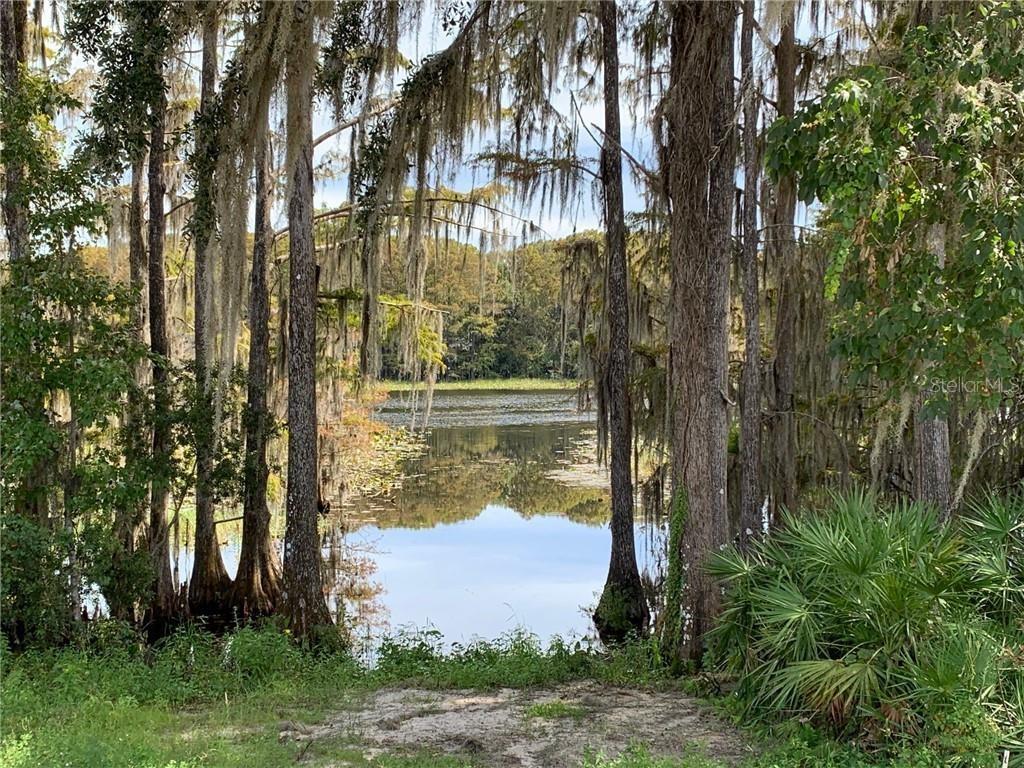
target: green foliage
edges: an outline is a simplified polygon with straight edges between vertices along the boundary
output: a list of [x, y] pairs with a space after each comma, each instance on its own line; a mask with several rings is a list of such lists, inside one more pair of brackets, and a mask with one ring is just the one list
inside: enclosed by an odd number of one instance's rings
[[[239, 366], [233, 370], [218, 393], [216, 402], [197, 385], [194, 363], [171, 369], [172, 401], [168, 414], [176, 445], [182, 446], [179, 455], [174, 461], [173, 483], [177, 496], [188, 495], [194, 486], [194, 449], [200, 439], [206, 440], [213, 448], [213, 460], [209, 491], [216, 503], [241, 500], [243, 492], [244, 468], [244, 428], [243, 417], [246, 381], [245, 370]], [[218, 379], [218, 370], [207, 371], [211, 381]]]
[[[532, 306], [516, 305], [507, 307], [493, 316], [480, 314], [474, 310], [466, 309], [446, 323], [443, 340], [428, 326], [418, 328], [418, 347], [421, 360], [425, 363], [441, 364], [446, 379], [455, 381], [494, 378], [541, 378], [559, 374], [558, 315], [555, 307], [542, 304]], [[396, 350], [386, 347], [383, 358], [385, 378], [402, 376], [401, 364]], [[397, 336], [398, 321], [389, 317], [393, 314], [390, 310], [385, 316], [385, 343]]]
[[866, 65], [844, 74], [790, 121], [778, 121], [769, 132], [768, 170], [773, 173], [796, 172], [801, 199], [825, 204], [818, 220], [831, 258], [825, 288], [840, 308], [833, 327], [833, 348], [849, 360], [856, 376], [876, 375], [896, 393], [910, 386], [927, 392], [931, 409], [945, 409], [951, 388], [960, 386], [977, 405], [998, 405], [1024, 365], [1024, 190], [1024, 34], [1024, 5], [1011, 1], [959, 5], [931, 27], [912, 29]]
[[[77, 647], [3, 655], [4, 674], [0, 686], [4, 707], [4, 730], [0, 745], [2, 765], [133, 767], [173, 765], [276, 766], [293, 763], [302, 746], [279, 739], [282, 721], [310, 722], [347, 705], [367, 690], [398, 684], [484, 688], [549, 684], [594, 676], [614, 684], [632, 684], [656, 679], [661, 673], [649, 664], [653, 656], [644, 648], [624, 648], [609, 656], [559, 643], [543, 650], [534, 638], [522, 634], [443, 652], [435, 633], [405, 634], [385, 644], [378, 664], [371, 669], [358, 664], [345, 653], [305, 652], [274, 626], [243, 629], [220, 638], [187, 626], [151, 649], [127, 623], [92, 622]], [[353, 764], [392, 766], [457, 766], [458, 760], [427, 755], [381, 756], [366, 764], [361, 750], [350, 750]]]
[[722, 764], [697, 752], [691, 752], [669, 758], [652, 756], [644, 746], [637, 744], [628, 746], [618, 757], [610, 758], [602, 754], [586, 755], [582, 763], [583, 768], [713, 768]]
[[[682, 558], [682, 538], [688, 512], [688, 501], [685, 488], [678, 488], [672, 501], [667, 549], [668, 563], [664, 591], [664, 605], [659, 623], [661, 640], [664, 647], [670, 651], [679, 647], [682, 641], [683, 625], [682, 604], [685, 585], [685, 568]], [[679, 663], [674, 660], [673, 664]]]
[[[25, 168], [25, 182], [15, 190], [16, 201], [27, 213], [30, 239], [25, 257], [8, 265], [0, 290], [0, 375], [4, 389], [0, 413], [3, 459], [0, 463], [0, 553], [5, 567], [0, 593], [3, 632], [17, 643], [60, 641], [67, 636], [75, 619], [74, 607], [87, 582], [113, 583], [112, 526], [119, 511], [139, 503], [145, 491], [145, 477], [121, 462], [123, 438], [113, 420], [123, 413], [128, 393], [135, 389], [135, 370], [146, 354], [129, 323], [136, 295], [87, 270], [81, 262], [78, 237], [95, 232], [103, 208], [96, 201], [95, 177], [77, 154], [66, 160], [54, 120], [56, 111], [77, 106], [58, 85], [45, 78], [23, 73], [14, 95], [4, 95], [3, 112], [11, 118], [0, 159]], [[140, 560], [127, 558], [122, 565], [134, 575], [127, 590], [137, 593], [144, 574]]]
[[909, 744], [926, 747], [942, 757], [968, 764], [975, 757], [1018, 742], [1024, 720], [1024, 709], [1019, 708], [1022, 666], [1017, 653], [1022, 637], [1018, 617], [1024, 578], [1019, 552], [1024, 500], [990, 498], [974, 505], [961, 523], [941, 525], [929, 510], [910, 504], [883, 506], [863, 492], [834, 498], [830, 508], [788, 517], [747, 556], [730, 549], [716, 556], [711, 567], [727, 588], [723, 612], [710, 640], [724, 668], [741, 675], [738, 695], [750, 714], [799, 716], [839, 733], [894, 750]]
[[431, 629], [401, 633], [382, 642], [373, 674], [375, 680], [391, 682], [404, 681], [428, 687], [448, 688], [455, 687], [482, 688], [506, 686], [525, 687], [593, 677], [621, 684], [663, 679], [665, 673], [655, 653], [642, 644], [627, 646], [607, 655], [599, 654], [578, 642], [569, 645], [557, 638], [544, 650], [535, 636], [521, 631], [504, 635], [494, 641], [476, 640], [465, 646], [456, 644], [446, 653], [440, 633]]
[[187, 22], [188, 4], [175, 2], [137, 3], [126, 0], [85, 0], [69, 4], [65, 35], [83, 55], [94, 58], [102, 75], [93, 91], [90, 113], [95, 130], [84, 140], [84, 149], [107, 170], [115, 174], [128, 162], [145, 151], [150, 119], [149, 109], [166, 89], [162, 69], [167, 52]]
[[586, 717], [587, 711], [584, 707], [559, 700], [540, 702], [531, 705], [524, 714], [528, 718], [553, 719], [566, 718], [577, 720], [581, 720]]
[[[550, 378], [528, 379], [524, 378], [500, 379], [491, 378], [454, 381], [450, 380], [439, 381], [435, 386], [435, 392], [442, 391], [517, 392], [540, 392], [564, 390], [575, 391], [579, 383], [572, 379]], [[408, 392], [413, 386], [407, 381], [382, 381], [381, 388], [389, 392]]]

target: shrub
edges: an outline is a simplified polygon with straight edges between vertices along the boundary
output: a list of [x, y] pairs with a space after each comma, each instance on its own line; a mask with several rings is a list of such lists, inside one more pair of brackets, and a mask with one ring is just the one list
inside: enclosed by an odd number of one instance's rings
[[970, 762], [972, 755], [993, 754], [999, 745], [1014, 746], [1024, 721], [1020, 619], [1024, 598], [1021, 533], [1024, 522], [1024, 504], [1020, 498], [1002, 500], [992, 497], [970, 506], [959, 521], [943, 525], [932, 512], [913, 504], [883, 505], [863, 492], [834, 497], [825, 509], [786, 516], [776, 530], [746, 556], [731, 548], [715, 557], [711, 569], [726, 587], [724, 611], [710, 638], [713, 653], [724, 668], [741, 676], [737, 693], [751, 714], [806, 718], [843, 736], [894, 749], [911, 742], [929, 747], [951, 759]]
[[224, 641], [223, 657], [225, 666], [236, 673], [243, 681], [261, 682], [277, 674], [286, 673], [299, 667], [302, 661], [302, 653], [285, 633], [265, 629], [257, 630], [247, 627], [237, 631]]

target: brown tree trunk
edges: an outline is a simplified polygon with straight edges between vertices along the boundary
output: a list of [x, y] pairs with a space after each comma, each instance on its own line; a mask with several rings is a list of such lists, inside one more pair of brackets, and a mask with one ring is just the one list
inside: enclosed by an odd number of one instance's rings
[[[154, 576], [154, 592], [146, 621], [150, 637], [160, 637], [167, 633], [177, 613], [171, 566], [167, 518], [167, 505], [171, 452], [171, 439], [169, 417], [168, 366], [169, 349], [166, 324], [164, 241], [165, 230], [164, 199], [165, 124], [167, 107], [166, 96], [162, 93], [152, 106], [148, 178], [149, 190], [148, 263], [150, 342], [153, 355], [152, 370], [154, 400], [153, 415], [152, 454], [154, 465], [150, 503], [149, 546]], [[163, 77], [162, 64], [158, 64], [159, 77]]]
[[[797, 269], [797, 253], [794, 226], [796, 206], [796, 183], [792, 174], [785, 174], [778, 181], [770, 231], [778, 277], [778, 300], [775, 323], [775, 356], [773, 365], [774, 403], [774, 417], [772, 421], [772, 476], [774, 480], [774, 501], [777, 506], [791, 508], [795, 505], [797, 492], [795, 407], [796, 337], [798, 302]], [[779, 117], [791, 118], [794, 114], [797, 59], [795, 36], [795, 4], [786, 4], [779, 42], [775, 50], [778, 113]]]
[[600, 3], [604, 80], [605, 133], [601, 157], [606, 234], [605, 243], [607, 258], [607, 307], [610, 333], [608, 357], [605, 374], [607, 383], [611, 463], [611, 555], [606, 582], [593, 618], [602, 641], [606, 643], [621, 642], [631, 634], [639, 635], [646, 627], [649, 615], [636, 561], [633, 516], [634, 507], [630, 460], [632, 436], [629, 384], [630, 352], [627, 254], [624, 216], [618, 71], [617, 5], [613, 2]]
[[759, 94], [754, 82], [753, 39], [755, 4], [753, 0], [744, 0], [741, 42], [742, 80], [744, 87], [744, 129], [743, 134], [744, 180], [742, 234], [743, 307], [745, 330], [745, 355], [742, 379], [741, 402], [740, 449], [741, 472], [739, 545], [745, 549], [752, 539], [762, 532], [761, 461], [761, 354], [758, 267], [758, 244], [757, 211], [759, 163], [756, 149]]
[[[927, 407], [927, 397], [922, 394], [917, 400], [914, 421], [914, 483], [915, 497], [918, 501], [934, 508], [942, 519], [948, 519], [952, 513], [953, 493], [948, 421], [945, 413], [929, 413]], [[947, 228], [943, 223], [935, 223], [930, 227], [927, 237], [927, 247], [935, 262], [936, 268], [940, 271], [945, 268]], [[952, 9], [942, 0], [929, 0], [918, 7], [924, 25], [936, 25]], [[926, 147], [923, 154], [931, 154], [931, 146]]]
[[[4, 0], [0, 6], [0, 31], [2, 38], [2, 75], [5, 97], [9, 99], [18, 94], [21, 69], [26, 66], [28, 54], [27, 25], [27, 3], [23, 0]], [[28, 239], [27, 200], [21, 199], [24, 168], [20, 163], [7, 163], [4, 170], [5, 178], [3, 208], [10, 262], [19, 261], [27, 255]]]
[[295, 2], [295, 36], [286, 65], [288, 165], [290, 174], [289, 233], [288, 453], [287, 508], [284, 566], [284, 611], [294, 636], [310, 639], [317, 627], [329, 624], [331, 620], [323, 590], [322, 559], [318, 529], [318, 459], [315, 369], [316, 357], [316, 269], [313, 244], [313, 185], [311, 112], [314, 51], [313, 13], [310, 1]]
[[[144, 230], [145, 222], [145, 204], [143, 187], [146, 171], [146, 158], [144, 150], [133, 160], [131, 172], [131, 193], [129, 209], [129, 278], [132, 290], [137, 291], [137, 300], [133, 306], [131, 321], [135, 333], [140, 342], [144, 342], [147, 317], [147, 298], [146, 294], [147, 276], [146, 247]], [[144, 368], [141, 364], [136, 371], [136, 382], [141, 385], [144, 379]]]
[[664, 157], [667, 189], [671, 203], [670, 234], [671, 283], [669, 312], [672, 472], [674, 505], [686, 505], [678, 551], [670, 553], [686, 567], [681, 607], [667, 606], [667, 613], [679, 612], [680, 620], [667, 640], [677, 659], [699, 663], [703, 653], [703, 637], [719, 609], [719, 588], [705, 568], [708, 557], [727, 541], [726, 478], [727, 449], [726, 364], [728, 277], [735, 152], [732, 139], [734, 10], [729, 3], [678, 2], [671, 9], [670, 90], [666, 100], [667, 145]]
[[[945, 413], [929, 413], [927, 396], [922, 393], [917, 399], [914, 422], [914, 485], [915, 497], [919, 502], [931, 506], [942, 519], [948, 519], [952, 511], [952, 477], [948, 422]], [[943, 223], [935, 223], [928, 229], [927, 248], [935, 262], [936, 269], [941, 272], [945, 267], [947, 230]]]
[[[140, 343], [145, 343], [146, 301], [145, 293], [146, 279], [146, 254], [143, 230], [144, 217], [143, 181], [146, 171], [145, 154], [141, 151], [132, 162], [129, 213], [129, 284], [135, 294], [131, 317], [132, 329]], [[127, 579], [121, 579], [122, 565], [126, 566], [137, 550], [149, 499], [145, 494], [139, 499], [118, 510], [116, 521], [117, 535], [120, 547], [114, 569], [120, 585], [107, 596], [113, 617], [127, 621], [135, 621], [137, 606], [123, 599], [129, 586]], [[142, 391], [145, 385], [144, 362], [136, 366], [135, 387], [129, 394], [126, 421], [128, 451], [126, 462], [128, 466], [137, 469], [148, 453], [147, 436], [144, 426], [144, 398]]]
[[[194, 369], [200, 418], [194, 424], [196, 463], [196, 509], [195, 554], [188, 592], [190, 610], [193, 616], [214, 616], [226, 614], [228, 607], [226, 598], [231, 586], [222, 558], [216, 532], [214, 499], [211, 486], [214, 462], [215, 419], [213, 411], [208, 329], [209, 305], [210, 243], [214, 229], [213, 181], [209, 173], [201, 173], [197, 181], [193, 236], [195, 256], [194, 291]], [[200, 113], [206, 116], [214, 105], [217, 74], [218, 14], [217, 2], [209, 0], [203, 18], [203, 52], [201, 78]], [[202, 148], [210, 145], [209, 126], [202, 123], [197, 142]]]
[[933, 508], [942, 519], [948, 519], [952, 511], [952, 479], [948, 422], [944, 415], [927, 416], [923, 411], [925, 404], [924, 398], [919, 398], [914, 424], [914, 478], [915, 498], [920, 502]]
[[262, 138], [258, 139], [255, 161], [257, 170], [255, 220], [255, 237], [251, 275], [249, 319], [250, 335], [247, 390], [243, 531], [238, 571], [235, 581], [233, 603], [243, 617], [250, 618], [272, 614], [277, 609], [281, 595], [281, 566], [270, 532], [270, 514], [267, 504], [267, 439], [271, 424], [267, 403], [269, 368], [269, 327], [270, 305], [267, 278], [268, 260], [273, 241], [271, 214], [273, 184], [268, 132], [264, 126]]

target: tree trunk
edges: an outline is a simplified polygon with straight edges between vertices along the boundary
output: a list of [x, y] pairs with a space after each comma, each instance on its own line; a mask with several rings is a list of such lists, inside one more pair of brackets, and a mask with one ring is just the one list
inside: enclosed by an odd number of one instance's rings
[[281, 567], [270, 531], [270, 514], [267, 504], [267, 481], [269, 472], [266, 455], [268, 434], [271, 426], [267, 403], [269, 368], [269, 327], [270, 305], [267, 277], [268, 260], [273, 242], [273, 230], [271, 216], [273, 182], [270, 162], [269, 138], [264, 119], [263, 136], [257, 140], [256, 166], [257, 170], [255, 220], [255, 237], [251, 275], [249, 319], [250, 333], [247, 391], [243, 531], [239, 564], [234, 586], [234, 605], [245, 618], [270, 615], [277, 609], [281, 595]]
[[[775, 355], [773, 367], [774, 391], [774, 418], [772, 422], [772, 476], [775, 480], [774, 497], [777, 506], [792, 508], [796, 502], [796, 459], [795, 404], [796, 338], [798, 299], [796, 249], [794, 222], [796, 207], [796, 186], [793, 174], [785, 174], [779, 179], [771, 224], [772, 242], [778, 277], [778, 300], [775, 325]], [[785, 5], [780, 40], [775, 50], [778, 117], [790, 118], [794, 115], [797, 56], [795, 40], [795, 3]]]
[[314, 52], [313, 13], [310, 2], [296, 2], [295, 38], [286, 65], [288, 165], [290, 175], [289, 230], [288, 456], [287, 505], [284, 568], [284, 611], [295, 637], [310, 639], [317, 627], [329, 624], [331, 620], [323, 590], [322, 560], [318, 527], [318, 460], [315, 370], [316, 356], [316, 270], [313, 242], [313, 189], [311, 113]]
[[667, 124], [666, 181], [671, 207], [670, 234], [671, 287], [669, 314], [672, 467], [673, 507], [686, 506], [676, 551], [669, 554], [685, 567], [681, 606], [667, 606], [667, 616], [678, 615], [666, 638], [678, 661], [701, 662], [704, 635], [719, 610], [719, 587], [705, 570], [707, 558], [727, 541], [726, 476], [727, 453], [726, 364], [728, 277], [735, 152], [732, 139], [734, 10], [730, 4], [693, 2], [674, 3], [671, 10], [670, 88], [665, 107]]
[[942, 519], [948, 519], [952, 513], [951, 464], [948, 422], [944, 415], [925, 416], [923, 412], [925, 405], [925, 398], [919, 398], [914, 426], [914, 476], [915, 498], [920, 502], [933, 508]]
[[[934, 508], [943, 520], [948, 519], [952, 513], [953, 493], [948, 421], [944, 413], [927, 413], [927, 396], [922, 394], [917, 399], [914, 422], [914, 483], [915, 499]], [[931, 225], [927, 234], [927, 249], [934, 259], [937, 270], [941, 271], [945, 268], [947, 228], [944, 223], [939, 222]], [[924, 24], [931, 25], [938, 24], [949, 10], [946, 3], [939, 0], [931, 0], [920, 5], [918, 9]], [[921, 154], [931, 154], [932, 149], [928, 145]]]
[[[140, 343], [145, 343], [146, 303], [146, 254], [143, 230], [144, 216], [143, 181], [146, 170], [145, 153], [141, 151], [132, 162], [129, 213], [129, 284], [135, 294], [131, 317], [132, 329]], [[135, 622], [137, 606], [125, 599], [129, 585], [127, 578], [122, 578], [122, 566], [126, 567], [137, 550], [145, 516], [145, 509], [149, 500], [146, 494], [137, 500], [127, 504], [117, 512], [116, 525], [119, 548], [113, 570], [120, 586], [107, 595], [113, 617], [128, 621]], [[143, 390], [145, 384], [144, 361], [136, 365], [135, 388], [129, 392], [126, 421], [128, 451], [126, 455], [126, 465], [137, 471], [148, 452], [144, 414], [145, 406]]]
[[610, 333], [608, 357], [605, 374], [607, 382], [611, 463], [611, 555], [606, 582], [593, 618], [602, 641], [607, 644], [624, 641], [630, 634], [640, 635], [646, 627], [649, 616], [636, 561], [633, 517], [634, 505], [630, 463], [632, 435], [629, 383], [630, 352], [628, 282], [623, 195], [618, 65], [617, 5], [613, 2], [600, 3], [604, 81], [605, 132], [601, 158], [606, 233], [605, 242], [607, 261], [607, 308]]
[[[215, 511], [211, 485], [214, 463], [214, 440], [217, 427], [213, 411], [208, 329], [210, 273], [210, 246], [214, 226], [213, 181], [209, 173], [200, 173], [195, 198], [193, 239], [195, 255], [194, 294], [194, 370], [200, 418], [195, 423], [196, 483], [196, 509], [195, 554], [188, 592], [190, 610], [193, 616], [215, 616], [225, 614], [228, 606], [226, 598], [231, 586], [222, 558], [215, 528]], [[217, 1], [208, 1], [203, 18], [203, 53], [201, 78], [200, 115], [208, 115], [214, 104], [217, 74], [218, 14]], [[211, 146], [210, 125], [201, 122], [197, 143], [202, 149]]]
[[759, 96], [754, 80], [753, 53], [755, 0], [744, 0], [741, 42], [742, 80], [744, 87], [744, 129], [743, 133], [744, 179], [742, 234], [743, 307], [745, 331], [745, 355], [742, 379], [740, 443], [741, 478], [739, 545], [745, 549], [751, 540], [762, 532], [761, 493], [761, 355], [759, 302], [757, 209], [759, 168], [756, 144], [757, 140]]
[[[19, 92], [20, 69], [26, 65], [28, 53], [27, 26], [27, 3], [23, 0], [3, 0], [0, 10], [0, 30], [2, 34], [2, 74], [5, 97], [11, 99]], [[28, 239], [27, 200], [21, 200], [24, 169], [20, 163], [6, 163], [5, 168], [5, 182], [3, 202], [3, 212], [6, 229], [10, 262], [19, 261], [27, 255]]]
[[[146, 623], [150, 637], [156, 638], [167, 634], [177, 613], [170, 558], [168, 526], [166, 517], [171, 455], [168, 378], [169, 350], [166, 323], [164, 244], [165, 227], [164, 198], [165, 125], [167, 108], [166, 95], [162, 92], [152, 106], [149, 166], [149, 215], [148, 240], [150, 345], [153, 354], [152, 373], [154, 398], [152, 443], [153, 471], [150, 505], [149, 546], [154, 576], [154, 592]], [[158, 64], [159, 78], [163, 77], [162, 64]]]
[[[927, 396], [923, 393], [917, 397], [914, 424], [914, 483], [915, 497], [919, 502], [932, 506], [942, 519], [948, 519], [952, 510], [952, 477], [948, 422], [945, 413], [929, 413]], [[941, 223], [934, 223], [929, 229], [927, 237], [927, 249], [934, 259], [936, 268], [940, 272], [944, 269], [946, 260], [946, 226]]]

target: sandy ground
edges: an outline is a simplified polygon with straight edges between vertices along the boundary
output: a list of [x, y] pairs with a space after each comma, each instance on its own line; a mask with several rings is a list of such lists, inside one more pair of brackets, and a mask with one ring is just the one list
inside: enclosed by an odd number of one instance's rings
[[[708, 712], [706, 708], [680, 692], [603, 687], [594, 683], [576, 683], [553, 688], [533, 690], [461, 691], [434, 691], [418, 689], [392, 689], [376, 692], [361, 707], [338, 714], [316, 727], [282, 731], [281, 737], [303, 741], [345, 737], [364, 745], [367, 758], [382, 752], [407, 752], [428, 751], [460, 755], [481, 766], [537, 768], [573, 768], [584, 754], [599, 753], [614, 757], [632, 742], [644, 744], [652, 754], [669, 756], [695, 752], [733, 764], [748, 754], [738, 733]], [[531, 706], [548, 702], [562, 702], [573, 707], [571, 717], [532, 717]]]

